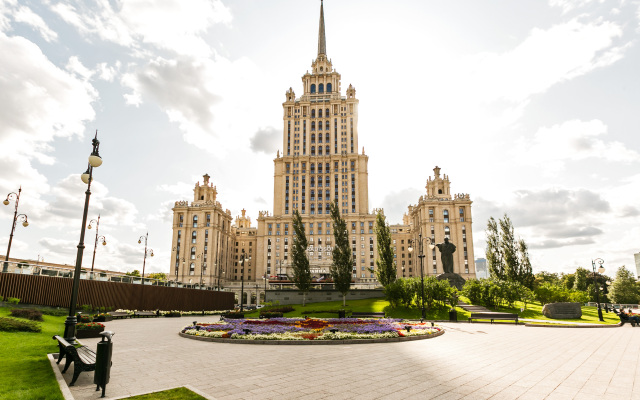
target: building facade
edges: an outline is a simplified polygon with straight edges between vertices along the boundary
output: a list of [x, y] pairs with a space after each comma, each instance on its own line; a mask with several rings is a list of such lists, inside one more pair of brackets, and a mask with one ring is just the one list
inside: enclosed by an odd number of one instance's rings
[[[274, 161], [273, 211], [259, 211], [256, 228], [251, 226], [251, 221], [244, 210], [231, 227], [231, 215], [215, 201], [216, 191], [206, 174], [203, 187], [196, 183], [193, 203], [177, 202], [174, 208], [173, 240], [174, 256], [172, 263], [177, 278], [182, 279], [203, 276], [204, 282], [216, 282], [206, 279], [207, 274], [223, 280], [224, 286], [238, 292], [243, 286], [246, 295], [259, 285], [263, 288], [286, 281], [292, 274], [290, 249], [293, 244], [293, 212], [298, 211], [302, 218], [309, 245], [307, 252], [314, 282], [322, 284], [330, 279], [330, 266], [332, 262], [333, 228], [330, 216], [330, 203], [337, 202], [348, 229], [353, 258], [353, 281], [357, 287], [370, 287], [378, 284], [375, 277], [377, 250], [375, 227], [377, 209], [369, 210], [368, 193], [368, 157], [358, 144], [358, 101], [355, 88], [350, 84], [343, 95], [341, 77], [327, 56], [323, 7], [321, 2], [317, 56], [302, 78], [302, 92], [298, 98], [292, 87], [286, 90], [283, 111], [282, 153], [278, 152]], [[429, 177], [426, 195], [421, 196], [417, 204], [410, 206], [401, 224], [390, 225], [399, 278], [420, 276], [418, 251], [409, 251], [410, 244], [416, 247], [419, 235], [438, 244], [447, 236], [458, 248], [454, 255], [455, 271], [466, 279], [475, 276], [468, 260], [474, 260], [471, 227], [471, 202], [466, 194], [451, 195], [449, 178], [436, 167], [434, 178]], [[425, 275], [436, 275], [443, 272], [438, 255], [425, 245], [429, 253], [424, 259]], [[243, 251], [248, 258], [243, 268], [239, 262]]]

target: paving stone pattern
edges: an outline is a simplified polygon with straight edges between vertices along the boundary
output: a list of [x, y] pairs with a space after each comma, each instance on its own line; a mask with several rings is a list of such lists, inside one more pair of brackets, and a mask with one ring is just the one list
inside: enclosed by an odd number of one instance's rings
[[[638, 363], [640, 344], [640, 330], [627, 325], [619, 328], [599, 329], [586, 328], [560, 329], [474, 323], [443, 323], [447, 333], [435, 339], [409, 342], [324, 346], [265, 346], [206, 342], [181, 338], [177, 331], [194, 320], [211, 321], [212, 317], [182, 317], [107, 321], [107, 329], [115, 332], [111, 379], [107, 387], [107, 398], [114, 398], [188, 385], [215, 399], [481, 399], [640, 399], [640, 369]], [[72, 392], [76, 399], [98, 399], [101, 392], [95, 392], [92, 373], [82, 373]], [[83, 343], [95, 347], [96, 340], [84, 339]], [[68, 384], [72, 375], [71, 367], [64, 377]]]

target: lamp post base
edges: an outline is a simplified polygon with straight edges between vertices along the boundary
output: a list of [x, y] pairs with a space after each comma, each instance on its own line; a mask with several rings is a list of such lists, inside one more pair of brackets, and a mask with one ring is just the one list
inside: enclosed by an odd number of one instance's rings
[[68, 316], [65, 321], [65, 325], [64, 336], [65, 340], [71, 344], [75, 344], [76, 342], [76, 329], [77, 319], [75, 315], [73, 316]]

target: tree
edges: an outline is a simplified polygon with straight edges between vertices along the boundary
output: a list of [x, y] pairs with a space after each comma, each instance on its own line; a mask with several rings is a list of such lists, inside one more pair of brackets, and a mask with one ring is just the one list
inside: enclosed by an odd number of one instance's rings
[[579, 266], [574, 274], [574, 280], [573, 289], [575, 290], [586, 291], [588, 284], [588, 277], [593, 275], [593, 273]]
[[502, 250], [500, 244], [500, 236], [497, 224], [494, 218], [490, 217], [487, 225], [486, 234], [486, 240], [487, 244], [486, 253], [487, 266], [491, 277], [500, 280], [504, 279], [504, 275]]
[[293, 282], [295, 283], [299, 290], [303, 292], [303, 307], [305, 306], [306, 294], [309, 290], [311, 285], [311, 276], [308, 257], [306, 252], [308, 244], [305, 231], [300, 214], [297, 210], [294, 210], [293, 221], [292, 220], [294, 233], [292, 251]]
[[147, 275], [147, 278], [154, 279], [162, 281], [167, 281], [167, 277], [166, 273], [160, 272], [156, 272], [158, 273], [151, 273]]
[[534, 279], [534, 289], [539, 287], [545, 283], [550, 283], [556, 285], [561, 285], [561, 280], [557, 273], [551, 273], [546, 271], [542, 271], [535, 274]]
[[376, 217], [376, 231], [378, 258], [376, 261], [377, 268], [376, 275], [379, 282], [385, 289], [396, 280], [397, 271], [394, 259], [394, 253], [392, 245], [390, 229], [388, 224], [386, 222], [386, 218], [382, 210], [378, 210]]
[[486, 238], [487, 244], [486, 255], [487, 263], [490, 274], [493, 279], [503, 280], [513, 282], [517, 282], [528, 288], [532, 288], [534, 283], [534, 279], [531, 265], [528, 253], [528, 247], [523, 239], [516, 240], [513, 226], [509, 217], [505, 213], [504, 217], [496, 222], [492, 216], [487, 223]]
[[332, 263], [330, 270], [335, 288], [343, 294], [343, 307], [346, 306], [346, 295], [350, 289], [352, 277], [352, 253], [348, 241], [348, 235], [345, 221], [340, 215], [337, 201], [334, 200], [330, 207], [330, 213], [333, 223], [334, 240], [335, 244], [332, 253]]
[[139, 270], [135, 269], [135, 270], [128, 272], [126, 272], [126, 275], [131, 276], [133, 276], [140, 277], [141, 275]]
[[613, 303], [626, 304], [637, 304], [640, 299], [638, 288], [636, 285], [636, 280], [632, 272], [623, 265], [623, 266], [618, 269], [614, 280], [609, 289], [609, 297]]

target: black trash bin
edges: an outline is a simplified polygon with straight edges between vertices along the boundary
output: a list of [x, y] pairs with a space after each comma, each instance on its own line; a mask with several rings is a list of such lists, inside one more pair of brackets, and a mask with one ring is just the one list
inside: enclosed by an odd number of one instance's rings
[[338, 313], [338, 318], [346, 318], [346, 311], [344, 310], [339, 310]]
[[97, 344], [96, 359], [96, 366], [94, 376], [94, 383], [97, 385], [96, 392], [102, 388], [102, 397], [105, 397], [106, 384], [109, 382], [110, 374], [112, 351], [112, 337], [115, 333], [111, 331], [105, 331], [100, 333], [102, 340]]
[[452, 322], [457, 322], [457, 311], [455, 309], [451, 309], [449, 312], [449, 321]]

